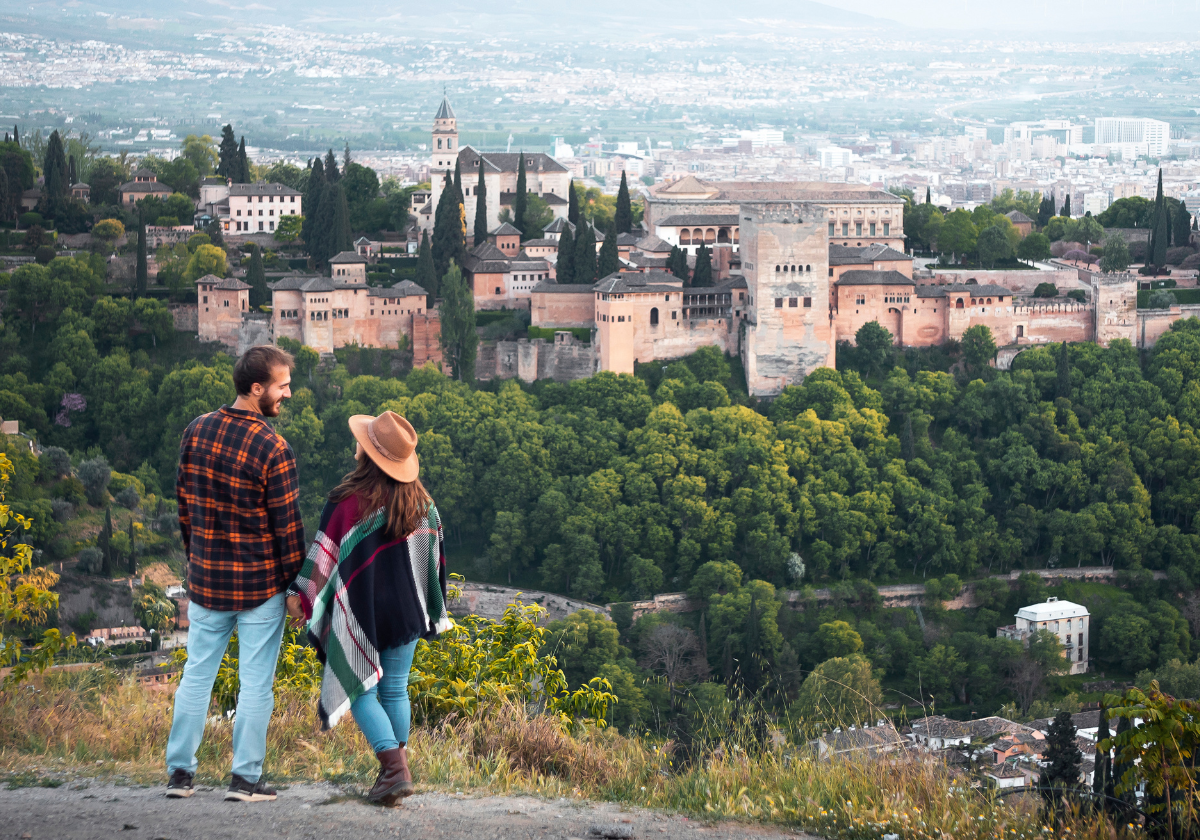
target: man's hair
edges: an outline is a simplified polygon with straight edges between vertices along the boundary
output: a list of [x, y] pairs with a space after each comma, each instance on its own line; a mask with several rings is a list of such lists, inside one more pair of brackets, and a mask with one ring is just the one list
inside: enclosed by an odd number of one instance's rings
[[274, 369], [281, 366], [293, 370], [295, 362], [291, 354], [277, 347], [269, 345], [261, 345], [250, 348], [238, 359], [233, 372], [233, 380], [237, 394], [243, 396], [250, 395], [253, 384], [269, 385], [273, 378]]

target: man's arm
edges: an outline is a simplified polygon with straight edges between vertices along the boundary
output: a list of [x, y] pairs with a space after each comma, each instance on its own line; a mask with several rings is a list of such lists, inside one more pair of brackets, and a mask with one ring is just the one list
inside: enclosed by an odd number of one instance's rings
[[294, 456], [290, 447], [284, 442], [271, 460], [266, 477], [266, 500], [268, 520], [280, 562], [285, 586], [291, 586], [303, 565], [305, 554], [304, 528], [298, 503], [299, 495], [298, 473]]
[[178, 516], [185, 555], [188, 556], [191, 528], [189, 502], [189, 492], [191, 484], [190, 446], [191, 438], [191, 427], [190, 424], [181, 441], [179, 466], [177, 473], [177, 485], [176, 492], [178, 504]]

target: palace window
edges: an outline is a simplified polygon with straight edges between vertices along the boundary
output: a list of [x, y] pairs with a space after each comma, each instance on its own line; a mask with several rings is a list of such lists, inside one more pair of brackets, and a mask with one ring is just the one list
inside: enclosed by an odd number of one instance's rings
[[831, 236], [835, 235], [835, 225], [832, 221], [828, 225], [828, 235]]
[[869, 223], [869, 236], [876, 236], [876, 223]]
[[855, 225], [855, 236], [862, 236], [862, 230], [863, 226], [861, 222], [857, 222]]
[[883, 236], [890, 236], [890, 223], [884, 221], [883, 226]]
[[775, 308], [783, 308], [783, 299], [784, 298], [780, 297], [775, 299]]
[[788, 304], [789, 308], [796, 308], [798, 304], [798, 299], [794, 297], [788, 299]]
[[652, 308], [650, 312], [650, 322], [651, 326], [657, 326], [659, 322], [659, 312], [657, 308]]
[[848, 236], [849, 224], [844, 222], [842, 225], [842, 236]]
[[812, 297], [804, 297], [803, 300], [803, 306], [806, 308], [811, 308], [812, 304]]

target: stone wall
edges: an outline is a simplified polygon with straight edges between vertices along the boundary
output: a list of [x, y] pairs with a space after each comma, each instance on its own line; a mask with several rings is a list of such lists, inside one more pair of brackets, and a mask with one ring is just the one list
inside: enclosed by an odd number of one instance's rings
[[577, 341], [570, 332], [559, 332], [552, 343], [542, 339], [523, 339], [480, 343], [476, 363], [476, 377], [482, 380], [516, 378], [529, 382], [539, 379], [550, 379], [560, 382], [566, 382], [591, 376], [597, 369], [596, 354], [593, 346]]
[[169, 303], [168, 307], [173, 319], [175, 331], [198, 332], [198, 305], [194, 303]]
[[1025, 299], [1014, 310], [1014, 326], [1023, 327], [1023, 335], [1012, 337], [1017, 344], [1036, 344], [1061, 341], [1074, 342], [1092, 341], [1094, 337], [1094, 305], [1058, 300], [1038, 303], [1037, 299]]
[[1200, 305], [1175, 305], [1167, 309], [1137, 309], [1137, 346], [1142, 349], [1151, 349], [1164, 334], [1170, 330], [1171, 326], [1175, 321], [1192, 317], [1200, 317]]
[[242, 323], [239, 331], [236, 352], [240, 356], [252, 347], [257, 346], [274, 344], [274, 337], [272, 327], [271, 316], [266, 313], [246, 313], [243, 317]]
[[526, 604], [538, 604], [547, 610], [542, 623], [559, 620], [579, 610], [590, 610], [611, 619], [610, 608], [556, 594], [533, 590], [525, 590], [489, 584], [465, 582], [459, 584], [463, 594], [461, 598], [450, 601], [448, 606], [451, 613], [457, 615], [475, 614], [494, 620], [501, 618], [506, 608], [518, 600]]
[[1072, 268], [1063, 268], [1056, 270], [962, 270], [933, 267], [933, 284], [943, 284], [968, 283], [971, 279], [982, 285], [996, 285], [1008, 288], [1019, 294], [1031, 294], [1038, 284], [1050, 283], [1058, 287], [1061, 293], [1074, 288], [1089, 289], [1088, 283], [1082, 281], [1079, 272]]

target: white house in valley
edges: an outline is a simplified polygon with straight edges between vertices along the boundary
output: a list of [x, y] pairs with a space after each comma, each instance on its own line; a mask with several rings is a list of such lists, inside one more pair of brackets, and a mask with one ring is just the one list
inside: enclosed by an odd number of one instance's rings
[[1038, 631], [1044, 630], [1055, 634], [1063, 646], [1063, 655], [1070, 663], [1070, 674], [1086, 673], [1088, 666], [1088, 648], [1090, 641], [1089, 623], [1091, 615], [1085, 606], [1050, 596], [1045, 602], [1024, 607], [1017, 612], [1015, 624], [998, 628], [997, 636], [1021, 641], [1027, 644], [1030, 637]]

